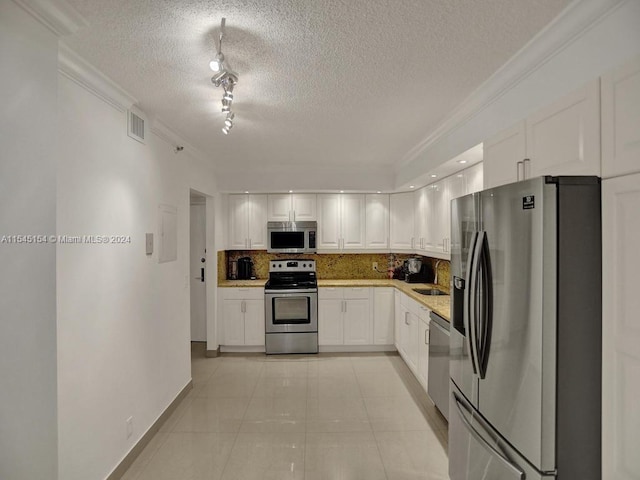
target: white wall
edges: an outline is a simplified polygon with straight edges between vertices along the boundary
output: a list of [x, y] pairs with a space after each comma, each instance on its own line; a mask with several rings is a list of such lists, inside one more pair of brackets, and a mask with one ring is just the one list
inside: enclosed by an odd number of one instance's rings
[[[192, 156], [188, 149], [176, 154], [171, 145], [147, 130], [147, 145], [140, 144], [126, 136], [126, 113], [106, 103], [63, 75], [59, 78], [59, 118], [61, 157], [58, 173], [58, 233], [69, 235], [131, 235], [131, 243], [117, 245], [59, 244], [57, 252], [58, 312], [59, 440], [59, 476], [66, 480], [99, 480], [107, 476], [190, 380], [189, 225], [189, 188], [211, 195], [216, 190], [212, 169]], [[178, 260], [167, 263], [158, 264], [158, 204], [176, 205], [178, 213]], [[145, 232], [155, 232], [155, 250], [152, 256], [145, 256]], [[127, 440], [125, 421], [133, 415], [134, 435]]]
[[[57, 474], [56, 365], [56, 319], [55, 246], [51, 244], [0, 244], [0, 477], [4, 480], [56, 480]], [[54, 234], [56, 229], [55, 214], [56, 204], [55, 181], [56, 155], [54, 128], [56, 119], [57, 69], [57, 37], [14, 3], [6, 0], [0, 0], [0, 136], [0, 235], [36, 234], [47, 235]]]

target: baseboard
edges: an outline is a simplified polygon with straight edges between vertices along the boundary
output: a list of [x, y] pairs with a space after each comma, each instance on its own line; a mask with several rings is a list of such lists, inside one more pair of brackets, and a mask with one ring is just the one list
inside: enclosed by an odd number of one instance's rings
[[218, 349], [212, 350], [206, 350], [205, 352], [205, 356], [208, 358], [217, 358], [220, 354], [220, 347], [216, 348]]
[[391, 352], [396, 351], [395, 345], [323, 345], [319, 347], [319, 351], [322, 352], [356, 353], [373, 352]]
[[263, 345], [261, 346], [220, 346], [218, 350], [222, 353], [265, 353], [265, 346]]
[[186, 386], [180, 391], [176, 397], [140, 439], [131, 449], [129, 452], [105, 480], [119, 480], [125, 473], [156, 434], [169, 417], [193, 387], [193, 383], [191, 379]]

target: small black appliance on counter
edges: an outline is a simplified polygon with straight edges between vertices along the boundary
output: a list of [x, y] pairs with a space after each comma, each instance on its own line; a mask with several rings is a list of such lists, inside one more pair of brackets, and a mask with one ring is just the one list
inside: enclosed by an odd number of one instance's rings
[[420, 268], [420, 272], [415, 273], [406, 272], [404, 280], [408, 283], [433, 283], [434, 279], [434, 272], [431, 266], [425, 263], [423, 263]]
[[242, 257], [237, 260], [237, 279], [242, 280], [246, 280], [251, 279], [252, 275], [253, 263], [251, 257]]

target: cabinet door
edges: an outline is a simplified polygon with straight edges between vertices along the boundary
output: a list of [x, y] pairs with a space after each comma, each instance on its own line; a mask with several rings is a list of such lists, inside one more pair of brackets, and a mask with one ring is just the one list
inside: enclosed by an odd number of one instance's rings
[[479, 163], [467, 169], [462, 172], [465, 176], [465, 194], [475, 193], [483, 190], [483, 162], [479, 162]]
[[365, 225], [365, 248], [373, 250], [389, 250], [389, 195], [385, 194], [368, 194], [365, 198], [365, 208], [366, 212]]
[[601, 118], [602, 138], [602, 176], [606, 178], [621, 175], [640, 172], [640, 56], [632, 61], [614, 70], [602, 77], [601, 92], [601, 98], [602, 114]]
[[414, 192], [406, 192], [404, 193], [394, 194], [390, 195], [390, 231], [391, 249], [410, 250], [415, 249], [414, 236]]
[[249, 195], [248, 199], [249, 205], [248, 231], [249, 243], [249, 248], [252, 249], [263, 250], [267, 249], [267, 232], [266, 228], [267, 218], [267, 212], [268, 204], [267, 195]]
[[250, 207], [247, 195], [229, 195], [228, 199], [229, 209], [229, 224], [228, 243], [230, 249], [244, 249], [248, 248], [249, 231], [248, 230], [248, 220]]
[[465, 176], [462, 172], [446, 178], [445, 181], [445, 185], [444, 200], [442, 206], [441, 231], [444, 236], [444, 252], [450, 256], [451, 248], [451, 201], [454, 199], [465, 195]]
[[429, 195], [428, 190], [432, 187], [428, 186], [415, 192], [415, 198], [414, 203], [415, 207], [414, 216], [415, 236], [416, 250], [421, 251], [425, 251], [427, 248], [427, 233], [429, 229], [428, 222], [429, 222], [430, 214]]
[[265, 305], [264, 300], [244, 300], [244, 345], [261, 346], [265, 344]]
[[369, 306], [369, 298], [365, 299], [351, 299], [345, 300], [344, 325], [344, 345], [367, 345], [372, 343], [371, 338], [371, 322]]
[[422, 319], [421, 318], [419, 327], [418, 350], [418, 379], [426, 391], [428, 382], [428, 372], [429, 350], [429, 327], [427, 322]]
[[292, 210], [294, 213], [294, 218], [291, 220], [298, 221], [315, 221], [317, 217], [316, 214], [316, 194], [292, 194]]
[[342, 249], [364, 249], [365, 245], [365, 196], [362, 194], [341, 194], [341, 235]]
[[244, 313], [243, 300], [231, 299], [222, 300], [222, 321], [223, 327], [222, 338], [220, 344], [238, 346], [244, 345]]
[[427, 227], [425, 242], [425, 250], [431, 253], [445, 254], [444, 244], [446, 234], [444, 227], [444, 219], [446, 203], [445, 196], [446, 195], [444, 182], [440, 181], [427, 187], [427, 202], [428, 206]]
[[483, 145], [484, 181], [485, 188], [490, 188], [501, 185], [516, 182], [519, 178], [522, 179], [522, 170], [518, 173], [518, 162], [521, 162], [526, 156], [525, 123], [526, 122], [522, 121], [513, 126], [486, 140]]
[[404, 312], [402, 308], [401, 301], [401, 297], [402, 293], [394, 289], [394, 344], [398, 352], [402, 351], [401, 350], [401, 333], [402, 324], [404, 321]]
[[319, 345], [341, 345], [344, 343], [343, 330], [343, 321], [344, 299], [318, 299], [318, 339]]
[[394, 344], [394, 327], [395, 309], [394, 300], [395, 302], [394, 288], [373, 288], [374, 299], [373, 332], [373, 344], [380, 345], [390, 345]]
[[291, 194], [268, 194], [268, 221], [290, 221], [292, 212], [291, 198]]
[[420, 318], [411, 312], [408, 312], [407, 319], [408, 317], [408, 322], [406, 334], [407, 335], [406, 342], [405, 351], [407, 355], [407, 364], [414, 373], [417, 373], [417, 367], [419, 355], [420, 336], [420, 326], [421, 322]]
[[613, 479], [628, 480], [640, 478], [640, 463], [637, 456], [640, 427], [640, 410], [637, 405], [640, 394], [640, 318], [640, 297], [638, 293], [638, 273], [640, 269], [640, 223], [637, 216], [640, 211], [640, 174], [604, 180], [602, 184], [603, 203], [602, 207], [603, 233], [603, 323], [602, 327], [603, 339], [603, 390], [602, 420], [603, 434], [603, 479]]
[[530, 178], [543, 175], [600, 175], [600, 109], [599, 80], [596, 80], [527, 118], [526, 145], [527, 157], [531, 161], [526, 163], [525, 177]]
[[317, 196], [318, 206], [318, 221], [317, 244], [317, 249], [330, 249], [337, 250], [341, 248], [340, 225], [340, 194], [321, 194]]

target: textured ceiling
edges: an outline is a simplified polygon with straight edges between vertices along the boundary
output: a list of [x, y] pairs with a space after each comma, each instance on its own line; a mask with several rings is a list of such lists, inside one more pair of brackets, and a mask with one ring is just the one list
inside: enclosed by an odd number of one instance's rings
[[[230, 172], [286, 166], [324, 165], [329, 168], [350, 165], [381, 167], [394, 165], [434, 129], [444, 117], [566, 7], [568, 0], [135, 0], [68, 0], [88, 21], [90, 26], [65, 39], [67, 44], [136, 97], [140, 108], [152, 117], [156, 117], [208, 154], [222, 172]], [[211, 85], [208, 64], [215, 53], [215, 41], [222, 16], [227, 17], [223, 51], [232, 68], [240, 74], [233, 105], [236, 116], [234, 130], [226, 137], [221, 131], [224, 116], [220, 111], [221, 90]]]

